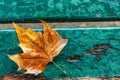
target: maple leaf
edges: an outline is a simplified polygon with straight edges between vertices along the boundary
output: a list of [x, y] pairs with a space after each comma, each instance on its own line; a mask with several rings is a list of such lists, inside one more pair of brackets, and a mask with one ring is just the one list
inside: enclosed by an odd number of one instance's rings
[[46, 67], [49, 62], [53, 62], [57, 67], [61, 69], [53, 60], [53, 58], [57, 56], [68, 41], [67, 39], [63, 39], [56, 31], [51, 29], [47, 23], [45, 21], [41, 20], [42, 24], [43, 22], [44, 27], [44, 31], [43, 35], [41, 32], [36, 32], [30, 29], [24, 29], [18, 25], [14, 23], [13, 24], [14, 27], [16, 31], [19, 41], [20, 44], [19, 45], [23, 51], [23, 53], [19, 54], [12, 55], [8, 55], [10, 59], [12, 59], [18, 66], [18, 70], [27, 70], [26, 73], [33, 74], [37, 75], [38, 74], [44, 71]]

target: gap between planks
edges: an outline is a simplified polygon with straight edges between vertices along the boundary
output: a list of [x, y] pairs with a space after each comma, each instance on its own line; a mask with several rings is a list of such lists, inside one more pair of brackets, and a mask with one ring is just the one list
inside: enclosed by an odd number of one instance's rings
[[[75, 27], [82, 26], [80, 27], [91, 26], [102, 26], [100, 27], [105, 26], [120, 26], [120, 21], [108, 21], [110, 22], [104, 21], [106, 22], [57, 22], [47, 23], [52, 27]], [[41, 28], [43, 25], [40, 23], [17, 23], [20, 25], [25, 28], [29, 28], [27, 27], [34, 28]], [[5, 23], [7, 24], [3, 23], [4, 24], [0, 23], [0, 28], [13, 28], [12, 23]]]

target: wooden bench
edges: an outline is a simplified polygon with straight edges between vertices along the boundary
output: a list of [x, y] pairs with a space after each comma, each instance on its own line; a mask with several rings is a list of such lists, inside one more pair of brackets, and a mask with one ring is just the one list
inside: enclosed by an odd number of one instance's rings
[[[19, 43], [15, 32], [12, 28], [12, 26], [11, 22], [15, 22], [22, 26], [22, 27], [26, 28], [30, 27], [37, 31], [41, 31], [42, 25], [39, 21], [39, 19], [42, 19], [48, 21], [52, 28], [56, 29], [61, 35], [62, 37], [70, 39], [69, 40], [69, 41], [65, 48], [62, 51], [59, 56], [58, 56], [53, 60], [57, 63], [68, 73], [66, 75], [62, 75], [61, 71], [53, 64], [49, 64], [47, 67], [46, 71], [39, 75], [37, 76], [45, 76], [49, 79], [59, 80], [60, 79], [66, 78], [66, 79], [70, 78], [83, 79], [80, 77], [88, 77], [88, 76], [93, 78], [96, 77], [108, 78], [112, 78], [116, 75], [118, 79], [119, 78], [120, 72], [120, 39], [120, 11], [119, 6], [120, 8], [120, 2], [116, 0], [112, 1], [104, 0], [99, 0], [95, 1], [89, 0], [57, 0], [44, 0], [46, 1], [38, 0], [28, 0], [30, 1], [24, 0], [19, 1], [17, 0], [0, 0], [1, 1], [0, 6], [0, 39], [0, 76], [4, 76], [8, 73], [16, 72], [19, 73], [23, 73], [21, 72], [17, 72], [17, 65], [12, 61], [8, 58], [7, 54], [13, 54], [22, 52], [18, 44]], [[95, 22], [90, 22], [93, 21]], [[73, 61], [75, 60], [76, 62]]]

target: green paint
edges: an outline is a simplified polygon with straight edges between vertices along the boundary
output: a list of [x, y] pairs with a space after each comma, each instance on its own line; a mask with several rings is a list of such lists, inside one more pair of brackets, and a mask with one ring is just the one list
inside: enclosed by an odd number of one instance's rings
[[[49, 77], [49, 78], [67, 77], [80, 77], [91, 76], [93, 77], [98, 76], [102, 76], [106, 75], [111, 76], [116, 76], [120, 74], [120, 52], [120, 27], [90, 27], [88, 28], [57, 28], [57, 30], [61, 35], [64, 38], [68, 38], [69, 40], [68, 44], [65, 47], [62, 51], [59, 56], [55, 57], [54, 60], [57, 64], [59, 64], [61, 68], [62, 68], [67, 72], [66, 76], [63, 76], [61, 71], [52, 63], [48, 64], [46, 71], [39, 75], [41, 76], [43, 75]], [[17, 44], [19, 43], [15, 32], [8, 29], [1, 29], [0, 32], [0, 76], [4, 75], [11, 72], [17, 71], [17, 65], [7, 57], [7, 54], [11, 54], [22, 53], [21, 49], [19, 48]], [[94, 48], [92, 47], [96, 44], [107, 44], [111, 45], [111, 48], [105, 51], [104, 51], [105, 49], [102, 51], [106, 53], [106, 55], [102, 55], [99, 57], [94, 56], [96, 55], [87, 54], [86, 50], [89, 50]], [[67, 61], [70, 56], [77, 55], [81, 55], [82, 53], [83, 55], [80, 60], [81, 61], [75, 62], [69, 62]], [[39, 29], [37, 29], [37, 31], [42, 31]], [[102, 53], [103, 52], [99, 53], [102, 54]]]
[[15, 22], [24, 21], [22, 22], [29, 21], [34, 21], [40, 19], [42, 19], [52, 21], [69, 21], [73, 20], [73, 21], [77, 20], [82, 20], [87, 19], [85, 20], [90, 20], [94, 19], [103, 20], [108, 19], [106, 20], [114, 19], [115, 21], [115, 18], [118, 19], [120, 18], [120, 1], [118, 0], [84, 0], [19, 0], [21, 1], [15, 0], [0, 0], [0, 20], [1, 22], [12, 21], [17, 21]]

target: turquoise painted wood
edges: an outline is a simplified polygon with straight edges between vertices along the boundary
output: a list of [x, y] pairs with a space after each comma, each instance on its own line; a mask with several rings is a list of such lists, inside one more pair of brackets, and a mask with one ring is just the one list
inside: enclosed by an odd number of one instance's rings
[[43, 19], [49, 21], [74, 21], [97, 20], [119, 20], [120, 18], [120, 1], [118, 0], [0, 0], [0, 22], [10, 22], [14, 21], [17, 22], [21, 22], [38, 21], [38, 19]]
[[[84, 28], [80, 27], [78, 28], [55, 28], [60, 34], [63, 38], [68, 38], [69, 40], [68, 44], [66, 46], [62, 51], [59, 56], [55, 57], [54, 60], [56, 63], [60, 65], [60, 67], [64, 69], [67, 73], [66, 75], [62, 75], [62, 72], [52, 63], [48, 64], [46, 71], [41, 74], [38, 75], [41, 76], [46, 76], [51, 79], [57, 77], [55, 78], [64, 77], [78, 77], [93, 76], [91, 77], [100, 76], [105, 76], [103, 75], [111, 76], [115, 76], [120, 75], [120, 27], [92, 27]], [[10, 55], [22, 52], [18, 44], [19, 43], [15, 32], [13, 29], [0, 29], [0, 76], [2, 76], [8, 73], [13, 72], [17, 72], [17, 66], [13, 61], [9, 59], [7, 55], [9, 54]], [[39, 31], [41, 31], [41, 29], [36, 29], [36, 28], [32, 30]]]

